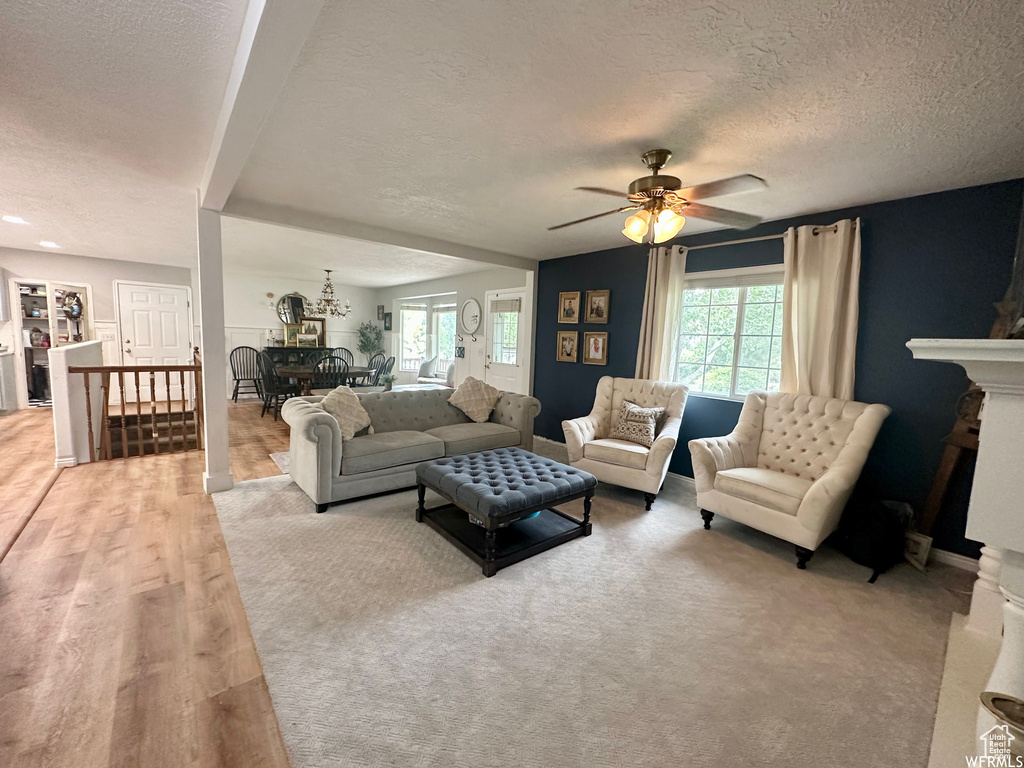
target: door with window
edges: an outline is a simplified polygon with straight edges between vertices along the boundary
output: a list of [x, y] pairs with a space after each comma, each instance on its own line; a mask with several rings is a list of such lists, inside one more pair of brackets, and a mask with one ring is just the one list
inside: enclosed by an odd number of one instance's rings
[[[179, 365], [192, 363], [190, 290], [186, 287], [117, 282], [118, 319], [122, 364], [127, 366], [164, 365]], [[156, 391], [151, 393], [149, 375], [140, 376], [139, 387], [141, 401], [153, 399], [162, 400], [167, 396], [166, 378], [162, 375], [155, 377]], [[180, 381], [172, 377], [170, 396], [173, 401], [182, 397]], [[135, 389], [133, 379], [125, 392], [126, 400], [135, 401]]]
[[529, 352], [523, 320], [524, 316], [525, 290], [487, 292], [486, 297], [485, 320], [485, 344], [486, 348], [485, 379], [490, 385], [504, 391], [526, 393], [525, 370], [525, 357]]

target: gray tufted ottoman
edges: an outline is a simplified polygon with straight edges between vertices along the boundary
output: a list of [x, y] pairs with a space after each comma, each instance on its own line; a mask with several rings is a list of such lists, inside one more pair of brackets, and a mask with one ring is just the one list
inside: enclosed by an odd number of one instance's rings
[[[493, 576], [498, 570], [578, 537], [591, 535], [591, 500], [597, 486], [597, 479], [587, 472], [541, 457], [520, 448], [512, 447], [428, 461], [417, 466], [418, 495], [417, 522], [426, 522], [482, 567], [484, 576]], [[580, 520], [552, 508], [579, 498], [584, 498], [584, 518]], [[427, 487], [452, 503], [427, 510], [424, 504]]]

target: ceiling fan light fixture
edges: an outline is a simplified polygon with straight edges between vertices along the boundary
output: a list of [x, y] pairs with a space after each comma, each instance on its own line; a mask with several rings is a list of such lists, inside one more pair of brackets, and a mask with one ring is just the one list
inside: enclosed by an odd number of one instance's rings
[[686, 218], [677, 214], [669, 208], [665, 208], [659, 213], [654, 225], [654, 243], [662, 243], [676, 236], [685, 224]]
[[642, 243], [649, 230], [651, 215], [649, 211], [645, 210], [641, 210], [626, 218], [622, 234], [636, 243]]

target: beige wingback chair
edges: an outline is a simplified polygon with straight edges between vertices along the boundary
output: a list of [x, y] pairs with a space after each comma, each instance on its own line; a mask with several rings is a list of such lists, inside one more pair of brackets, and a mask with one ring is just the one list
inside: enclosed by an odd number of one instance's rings
[[724, 437], [696, 439], [689, 441], [699, 506], [707, 529], [716, 513], [796, 544], [798, 567], [803, 569], [817, 547], [836, 528], [881, 425], [891, 410], [889, 406], [794, 394], [752, 392], [747, 396], [734, 432]]
[[[599, 380], [592, 412], [588, 416], [562, 421], [571, 466], [590, 472], [601, 481], [642, 491], [645, 499], [645, 508], [649, 510], [664, 480], [677, 440], [688, 388], [682, 384], [640, 379], [616, 378], [605, 376]], [[667, 412], [650, 449], [635, 443], [607, 437], [617, 423], [623, 399], [645, 408], [664, 407]]]

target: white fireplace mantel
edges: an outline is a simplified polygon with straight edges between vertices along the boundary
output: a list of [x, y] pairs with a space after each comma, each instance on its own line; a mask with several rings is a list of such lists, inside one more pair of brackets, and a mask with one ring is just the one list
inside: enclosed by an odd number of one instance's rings
[[[978, 456], [972, 486], [966, 533], [968, 537], [1000, 550], [999, 588], [1006, 601], [1003, 605], [1003, 634], [1000, 652], [985, 690], [1024, 698], [1024, 340], [976, 339], [913, 339], [906, 344], [917, 359], [959, 364], [985, 393], [980, 427]], [[996, 721], [984, 710], [980, 710], [976, 733], [985, 733]]]
[[966, 534], [969, 538], [1000, 548], [1024, 552], [1024, 340], [960, 339], [914, 339], [906, 344], [917, 359], [959, 364], [986, 394], [979, 440], [979, 450], [971, 496]]

